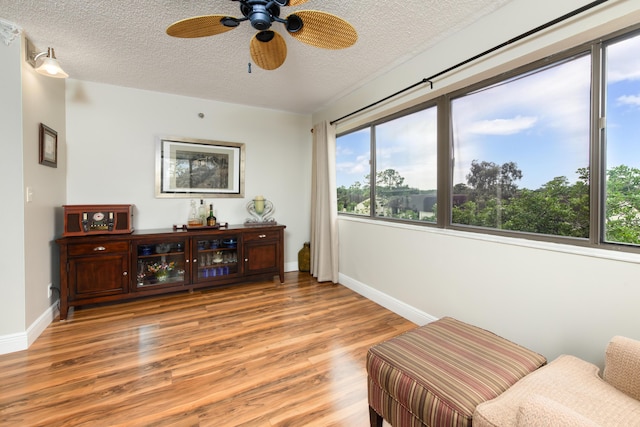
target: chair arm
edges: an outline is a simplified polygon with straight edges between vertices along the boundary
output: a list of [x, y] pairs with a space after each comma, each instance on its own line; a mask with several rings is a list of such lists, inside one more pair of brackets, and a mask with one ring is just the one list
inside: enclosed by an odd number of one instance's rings
[[620, 336], [614, 336], [608, 345], [605, 354], [605, 366], [603, 374], [603, 379], [617, 389], [623, 392], [637, 400], [640, 400], [640, 342], [632, 339]]

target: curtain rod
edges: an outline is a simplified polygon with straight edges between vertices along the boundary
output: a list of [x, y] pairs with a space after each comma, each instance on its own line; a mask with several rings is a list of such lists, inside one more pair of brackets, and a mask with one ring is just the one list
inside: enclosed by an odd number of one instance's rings
[[420, 85], [426, 83], [430, 83], [431, 89], [433, 89], [433, 84], [432, 80], [442, 75], [454, 70], [504, 47], [514, 43], [539, 32], [558, 23], [591, 9], [609, 0], [598, 0], [592, 2], [533, 29], [519, 35], [494, 47], [450, 67], [433, 75], [396, 92], [388, 96], [330, 122], [331, 125], [350, 117], [399, 95]]

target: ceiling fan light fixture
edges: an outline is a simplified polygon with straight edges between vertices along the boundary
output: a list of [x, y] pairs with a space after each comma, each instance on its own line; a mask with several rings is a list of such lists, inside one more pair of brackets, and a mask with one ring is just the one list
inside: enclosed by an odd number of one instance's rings
[[264, 31], [269, 29], [276, 17], [279, 17], [280, 11], [279, 3], [274, 1], [258, 0], [252, 0], [243, 5], [246, 7], [241, 7], [242, 13], [248, 18], [251, 23], [252, 27], [259, 31]]
[[226, 16], [220, 20], [221, 24], [227, 27], [233, 28], [239, 26], [240, 22], [238, 19], [232, 17]]
[[264, 43], [270, 42], [274, 38], [275, 34], [273, 31], [261, 31], [255, 35], [256, 39]]
[[259, 10], [253, 9], [249, 15], [249, 19], [251, 23], [252, 27], [259, 31], [263, 31], [269, 29], [271, 26], [271, 15], [265, 10]]
[[289, 33], [293, 33], [297, 32], [301, 30], [303, 26], [303, 22], [301, 18], [297, 15], [296, 14], [292, 14], [287, 17], [286, 24], [286, 29]]

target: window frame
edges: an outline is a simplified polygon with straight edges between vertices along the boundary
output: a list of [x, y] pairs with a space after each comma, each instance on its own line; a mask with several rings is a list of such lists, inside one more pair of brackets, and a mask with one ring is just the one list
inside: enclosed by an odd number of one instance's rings
[[[599, 152], [599, 180], [600, 186], [598, 195], [600, 203], [593, 208], [598, 210], [598, 216], [594, 220], [598, 230], [596, 246], [625, 252], [640, 253], [640, 245], [621, 242], [612, 242], [606, 241], [606, 208], [607, 196], [606, 192], [607, 168], [606, 156], [607, 146], [606, 133], [607, 121], [606, 111], [607, 99], [607, 83], [606, 62], [607, 58], [605, 53], [607, 46], [629, 39], [640, 36], [640, 23], [629, 28], [617, 31], [593, 43], [595, 50], [597, 46], [597, 62], [593, 60], [594, 68], [598, 68], [597, 81], [594, 77], [594, 87], [597, 83], [598, 96], [593, 100], [592, 106], [599, 114], [594, 116], [595, 124], [592, 129], [598, 139], [596, 148]], [[592, 93], [596, 93], [595, 89]]]
[[[445, 95], [447, 104], [447, 143], [451, 149], [447, 165], [447, 170], [449, 177], [447, 206], [446, 223], [442, 224], [442, 228], [462, 231], [496, 235], [507, 237], [522, 238], [534, 240], [583, 246], [592, 246], [593, 232], [593, 214], [591, 205], [594, 194], [593, 176], [590, 176], [590, 229], [589, 238], [579, 238], [568, 236], [551, 235], [462, 224], [455, 224], [451, 222], [452, 209], [453, 163], [453, 136], [451, 106], [452, 100], [497, 84], [546, 69], [582, 56], [591, 56], [593, 48], [588, 44], [584, 44], [527, 64], [462, 88]], [[590, 129], [589, 154], [589, 169], [593, 171], [593, 148], [594, 140]], [[590, 107], [590, 128], [593, 129], [593, 107]], [[592, 60], [591, 65], [592, 69], [591, 84], [593, 88], [594, 77]], [[591, 94], [591, 103], [593, 106], [593, 89]]]
[[[437, 181], [437, 199], [439, 202], [439, 181], [440, 167], [439, 163], [440, 157], [440, 112], [438, 99], [424, 102], [389, 115], [337, 134], [336, 139], [349, 134], [354, 133], [366, 128], [370, 128], [369, 188], [371, 205], [369, 215], [365, 215], [348, 212], [337, 211], [339, 215], [370, 219], [370, 220], [422, 225], [433, 227], [437, 227], [437, 222], [432, 222], [406, 219], [400, 218], [377, 216], [375, 211], [376, 199], [375, 183], [377, 166], [376, 155], [376, 140], [377, 136], [376, 127], [400, 118], [431, 108], [436, 108], [436, 112], [438, 131], [436, 147]], [[438, 213], [438, 222], [439, 220], [439, 211]]]
[[[375, 126], [415, 112], [436, 106], [437, 113], [437, 223], [430, 222], [377, 216], [372, 208], [368, 216], [338, 211], [339, 216], [351, 216], [367, 220], [403, 223], [424, 227], [430, 227], [515, 238], [634, 253], [640, 253], [640, 245], [611, 242], [606, 242], [604, 238], [606, 169], [605, 159], [606, 153], [605, 129], [606, 99], [605, 50], [608, 45], [627, 38], [640, 37], [640, 23], [518, 67], [443, 94], [437, 97], [337, 134], [337, 138], [366, 128], [371, 127], [369, 187], [372, 206], [375, 206], [375, 179], [376, 163]], [[582, 55], [590, 56], [591, 62], [591, 71], [589, 149], [589, 237], [585, 239], [567, 236], [549, 235], [452, 223], [453, 149], [453, 136], [451, 106], [452, 100], [483, 88], [503, 82], [524, 74], [533, 72]]]

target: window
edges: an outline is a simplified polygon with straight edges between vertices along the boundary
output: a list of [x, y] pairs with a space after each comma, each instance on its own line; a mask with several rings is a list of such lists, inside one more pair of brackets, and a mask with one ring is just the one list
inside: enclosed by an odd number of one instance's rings
[[432, 102], [369, 124], [365, 127], [338, 136], [338, 195], [341, 212], [388, 220], [410, 221], [463, 230], [640, 252], [640, 54], [640, 24], [632, 31], [620, 32], [607, 38], [578, 47], [511, 72], [440, 97]]
[[[336, 161], [338, 202], [339, 210], [344, 213], [408, 220], [436, 222], [435, 210], [437, 195], [437, 113], [435, 106], [417, 111], [402, 114], [395, 118], [375, 124], [360, 130], [337, 137], [337, 157]], [[370, 167], [369, 154], [371, 150], [375, 152], [375, 168]], [[375, 180], [372, 184], [371, 173], [373, 168]], [[370, 192], [373, 184], [374, 191]]]
[[609, 242], [640, 245], [640, 54], [640, 34], [633, 37], [619, 40], [605, 46], [606, 85], [605, 83], [606, 97], [605, 109], [606, 173], [604, 220], [604, 240]]
[[376, 216], [412, 220], [435, 221], [435, 211], [437, 192], [437, 109], [432, 107], [375, 126], [376, 167], [375, 184]]
[[336, 179], [338, 206], [338, 211], [351, 213], [359, 215], [370, 215], [370, 184], [366, 178], [370, 173], [370, 155], [371, 133], [369, 127], [361, 130], [338, 137], [336, 141]]
[[588, 178], [590, 135], [590, 93], [591, 69], [589, 56], [582, 56], [486, 87], [452, 100], [452, 111], [454, 159], [451, 216], [451, 223], [552, 235], [589, 238], [589, 185]]

